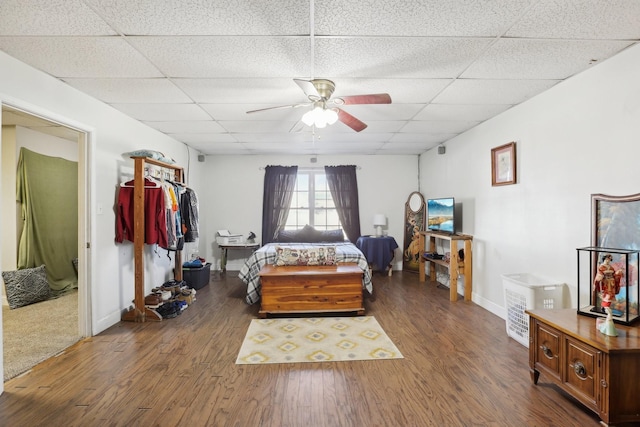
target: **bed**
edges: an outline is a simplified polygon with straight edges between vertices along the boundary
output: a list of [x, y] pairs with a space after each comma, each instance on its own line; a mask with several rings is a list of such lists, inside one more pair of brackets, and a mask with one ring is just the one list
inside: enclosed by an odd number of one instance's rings
[[[286, 242], [270, 243], [263, 246], [252, 254], [242, 267], [239, 273], [239, 277], [247, 286], [247, 290], [245, 300], [248, 304], [255, 304], [261, 300], [261, 282], [260, 273], [266, 265], [275, 265], [277, 256], [276, 247], [284, 247], [302, 249], [322, 246], [331, 247], [335, 247], [335, 258], [338, 265], [349, 264], [355, 265], [362, 271], [362, 288], [372, 294], [373, 290], [371, 278], [371, 273], [369, 269], [368, 263], [363, 253], [353, 244], [349, 242], [324, 242], [320, 243], [310, 242], [290, 242]], [[317, 269], [317, 266], [308, 266], [309, 269]], [[286, 266], [281, 268], [286, 270]], [[301, 268], [297, 266], [294, 268]]]

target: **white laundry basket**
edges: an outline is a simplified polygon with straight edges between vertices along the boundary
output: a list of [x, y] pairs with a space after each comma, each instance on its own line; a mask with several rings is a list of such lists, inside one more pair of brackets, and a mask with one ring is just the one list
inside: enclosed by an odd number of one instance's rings
[[524, 311], [528, 309], [543, 309], [564, 308], [564, 301], [565, 285], [549, 283], [549, 281], [528, 273], [502, 275], [505, 307], [507, 312], [506, 323], [506, 330], [508, 335], [523, 345], [529, 348], [529, 317]]

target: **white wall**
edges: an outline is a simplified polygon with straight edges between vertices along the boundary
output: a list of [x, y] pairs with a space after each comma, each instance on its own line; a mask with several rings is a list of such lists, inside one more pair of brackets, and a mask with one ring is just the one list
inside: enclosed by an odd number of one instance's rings
[[[182, 144], [124, 115], [112, 108], [43, 73], [36, 70], [0, 52], [0, 102], [32, 111], [80, 129], [92, 131], [91, 151], [91, 240], [92, 249], [86, 251], [91, 260], [92, 329], [95, 334], [120, 321], [122, 310], [130, 306], [134, 296], [133, 245], [129, 243], [116, 244], [114, 240], [116, 188], [122, 180], [131, 178], [133, 174], [133, 161], [122, 156], [123, 153], [142, 148], [158, 150], [175, 159], [180, 166], [191, 166], [185, 172], [189, 185], [199, 193], [202, 183], [201, 176], [203, 164], [195, 161], [198, 153]], [[151, 246], [145, 246], [145, 285], [147, 291], [172, 277], [172, 266], [163, 250], [158, 249], [157, 255]]]
[[[448, 142], [445, 155], [439, 155], [433, 149], [421, 156], [421, 184], [426, 197], [454, 195], [464, 206], [463, 232], [474, 235], [473, 289], [474, 301], [504, 318], [502, 282], [501, 275], [507, 273], [531, 273], [544, 277], [552, 283], [567, 283], [571, 292], [571, 307], [576, 305], [577, 258], [576, 248], [591, 245], [591, 194], [627, 195], [639, 192], [638, 160], [640, 156], [640, 78], [640, 46], [636, 46], [610, 59]], [[491, 187], [491, 149], [511, 141], [517, 142], [517, 185]]]
[[[261, 225], [263, 193], [264, 167], [274, 165], [324, 168], [325, 165], [355, 165], [359, 167], [357, 171], [361, 228], [362, 234], [373, 234], [375, 231], [372, 223], [374, 213], [384, 213], [388, 218], [388, 234], [394, 237], [401, 249], [403, 244], [404, 205], [411, 192], [417, 190], [418, 180], [417, 174], [418, 156], [344, 156], [317, 156], [317, 163], [310, 163], [311, 156], [207, 156], [205, 162], [206, 167], [205, 180], [208, 184], [200, 197], [206, 206], [201, 210], [203, 218], [208, 228], [206, 239], [209, 243], [206, 248], [206, 258], [215, 262], [220, 258], [220, 252], [215, 242], [215, 232], [220, 229], [228, 229], [233, 233], [242, 234], [246, 237], [251, 230], [261, 239], [262, 229]], [[229, 260], [227, 266], [228, 270], [239, 270], [246, 254], [229, 251]], [[401, 269], [402, 265], [401, 252], [396, 250], [394, 269]]]

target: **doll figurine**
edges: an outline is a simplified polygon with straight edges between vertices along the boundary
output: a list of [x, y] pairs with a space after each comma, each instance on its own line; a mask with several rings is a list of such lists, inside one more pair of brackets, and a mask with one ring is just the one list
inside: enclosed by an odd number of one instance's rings
[[611, 336], [618, 336], [613, 320], [611, 305], [615, 299], [620, 290], [620, 282], [623, 274], [622, 270], [616, 270], [611, 266], [612, 254], [604, 254], [602, 263], [598, 268], [594, 281], [594, 291], [599, 293], [601, 297], [601, 308], [602, 312], [607, 314], [606, 319], [602, 322], [597, 322], [596, 324], [601, 333]]

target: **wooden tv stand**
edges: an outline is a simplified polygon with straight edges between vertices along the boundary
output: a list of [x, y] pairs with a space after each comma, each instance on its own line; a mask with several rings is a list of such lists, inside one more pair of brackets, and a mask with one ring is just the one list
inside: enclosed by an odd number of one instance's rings
[[640, 421], [640, 336], [638, 328], [616, 324], [618, 337], [607, 336], [596, 330], [596, 318], [576, 314], [576, 309], [525, 310], [530, 317], [529, 334], [529, 363], [532, 383], [537, 384], [540, 374], [558, 386], [597, 414], [604, 423], [611, 424]]
[[[438, 232], [421, 231], [419, 244], [420, 250], [419, 279], [422, 283], [426, 281], [426, 270], [425, 263], [429, 261], [429, 276], [431, 281], [436, 281], [436, 265], [440, 265], [444, 266], [448, 269], [450, 280], [450, 301], [457, 301], [458, 274], [464, 274], [464, 301], [471, 301], [472, 293], [472, 235], [442, 233]], [[450, 242], [450, 259], [448, 262], [443, 259], [435, 259], [424, 257], [424, 250], [432, 254], [436, 251], [436, 239], [447, 240]], [[464, 260], [460, 260], [458, 252], [458, 241], [464, 241]], [[429, 245], [426, 244], [428, 238]]]

